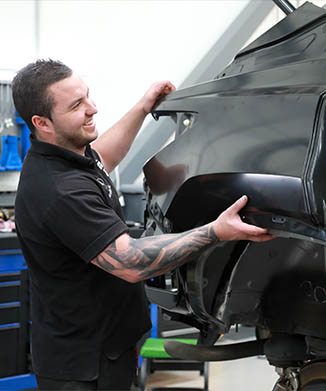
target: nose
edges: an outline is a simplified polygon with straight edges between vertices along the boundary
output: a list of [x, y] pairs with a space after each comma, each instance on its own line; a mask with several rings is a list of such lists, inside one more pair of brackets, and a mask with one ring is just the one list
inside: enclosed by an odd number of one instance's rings
[[95, 102], [91, 99], [89, 98], [87, 101], [87, 112], [86, 110], [87, 115], [92, 116], [90, 115], [95, 115], [98, 111], [96, 107], [96, 106]]

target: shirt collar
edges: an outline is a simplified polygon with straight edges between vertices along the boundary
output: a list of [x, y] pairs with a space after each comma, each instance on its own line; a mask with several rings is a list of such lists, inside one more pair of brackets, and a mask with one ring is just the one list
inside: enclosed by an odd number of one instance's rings
[[48, 143], [37, 140], [35, 137], [32, 136], [30, 137], [31, 145], [30, 151], [36, 153], [47, 156], [53, 156], [61, 158], [76, 163], [81, 166], [91, 168], [95, 168], [95, 164], [94, 159], [93, 152], [89, 144], [86, 147], [85, 156], [83, 156], [74, 152], [58, 146], [53, 144]]

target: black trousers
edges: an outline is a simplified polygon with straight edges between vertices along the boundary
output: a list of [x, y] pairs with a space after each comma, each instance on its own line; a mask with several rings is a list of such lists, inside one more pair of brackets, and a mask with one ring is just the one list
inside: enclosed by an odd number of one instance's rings
[[38, 391], [66, 391], [70, 390], [89, 391], [123, 391], [130, 391], [130, 389], [136, 373], [137, 361], [137, 357], [135, 348], [132, 348], [121, 355], [118, 359], [114, 360], [109, 359], [104, 353], [101, 357], [99, 377], [95, 380], [91, 381], [61, 380], [43, 377], [37, 375], [36, 378], [38, 385]]

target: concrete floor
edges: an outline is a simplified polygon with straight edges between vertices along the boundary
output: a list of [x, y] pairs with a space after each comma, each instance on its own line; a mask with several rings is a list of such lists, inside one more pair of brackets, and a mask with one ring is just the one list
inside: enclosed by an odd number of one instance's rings
[[[270, 366], [264, 356], [221, 362], [213, 362], [209, 363], [209, 382], [208, 380], [209, 391], [272, 391], [274, 385], [278, 377], [273, 366]], [[200, 375], [198, 371], [164, 371], [154, 373], [149, 376], [146, 390], [159, 387], [184, 387], [185, 389], [195, 387], [203, 388], [204, 384], [204, 378]], [[234, 330], [222, 338], [224, 344], [250, 340], [254, 337], [254, 329], [250, 328], [242, 327], [237, 334]]]
[[[209, 364], [209, 380], [208, 385], [210, 391], [272, 391], [274, 385], [278, 377], [275, 372], [274, 367], [271, 367], [265, 359], [254, 357], [245, 359], [223, 362]], [[204, 382], [203, 377], [198, 374], [200, 372], [172, 371], [170, 372], [156, 372], [149, 376], [147, 390], [157, 387], [183, 387], [187, 388], [198, 387], [203, 388]]]

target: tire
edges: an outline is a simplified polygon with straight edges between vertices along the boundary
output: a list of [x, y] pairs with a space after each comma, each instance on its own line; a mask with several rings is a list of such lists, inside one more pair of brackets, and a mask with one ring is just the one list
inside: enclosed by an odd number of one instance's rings
[[322, 383], [317, 382], [315, 383], [311, 383], [311, 384], [306, 386], [303, 388], [300, 389], [303, 391], [325, 391], [326, 389], [326, 382], [322, 382]]
[[301, 369], [300, 374], [300, 391], [322, 391], [326, 390], [326, 361], [317, 361], [308, 364]]

